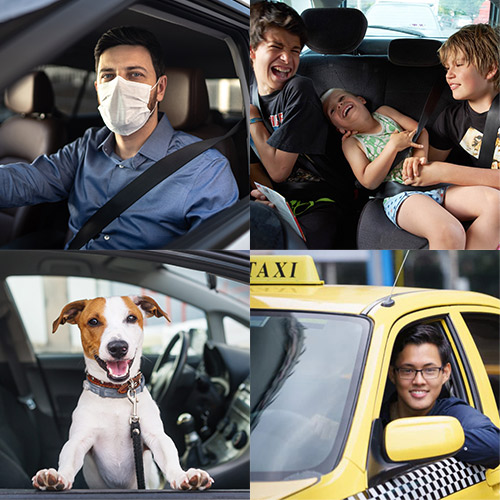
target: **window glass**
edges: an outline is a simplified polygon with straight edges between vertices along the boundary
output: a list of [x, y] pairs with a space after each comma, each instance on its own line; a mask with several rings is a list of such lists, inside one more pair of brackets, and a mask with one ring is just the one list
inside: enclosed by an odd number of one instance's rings
[[462, 316], [468, 327], [473, 337], [486, 369], [498, 407], [500, 408], [499, 400], [500, 384], [500, 316], [492, 314], [468, 313], [462, 313]]
[[232, 280], [217, 276], [211, 275], [207, 273], [187, 268], [169, 265], [165, 265], [169, 272], [189, 279], [203, 285], [209, 286], [209, 277], [215, 277], [215, 286], [218, 293], [228, 296], [246, 305], [249, 305], [249, 286], [245, 283], [240, 283]]
[[250, 337], [249, 328], [238, 321], [226, 315], [223, 319], [223, 324], [225, 335], [225, 339], [227, 344], [232, 346], [246, 348], [250, 348]]
[[7, 119], [15, 114], [5, 106], [4, 101], [1, 101], [0, 104], [0, 123], [1, 123]]
[[[488, 23], [491, 5], [490, 0], [351, 0], [346, 0], [346, 7], [359, 9], [366, 15], [369, 25], [366, 37], [400, 38], [406, 36], [419, 36], [437, 38], [446, 38], [465, 25], [476, 23]], [[314, 0], [286, 0], [287, 3], [300, 13], [307, 8], [329, 6], [324, 2], [318, 2]]]
[[414, 31], [417, 36], [437, 38], [446, 38], [465, 25], [482, 22], [489, 23], [490, 0], [378, 0], [374, 2], [370, 0], [347, 0], [347, 6], [357, 8], [364, 12], [368, 20], [369, 26], [379, 26], [383, 28], [368, 28], [367, 36], [399, 37], [410, 34]]
[[223, 115], [228, 114], [241, 114], [243, 106], [241, 87], [239, 79], [235, 78], [231, 79], [206, 79], [209, 98], [210, 108], [219, 110]]
[[[46, 73], [51, 81], [53, 87], [55, 98], [55, 104], [57, 109], [67, 115], [74, 115], [93, 113], [97, 113], [97, 107], [98, 105], [94, 83], [96, 76], [94, 71], [90, 72], [85, 70], [67, 67], [50, 65], [46, 65], [38, 68]], [[81, 93], [80, 101], [78, 102], [80, 94]]]
[[170, 317], [173, 322], [167, 323], [165, 319], [153, 317], [145, 319], [143, 353], [148, 354], [161, 353], [174, 335], [180, 331], [187, 331], [192, 338], [191, 353], [201, 353], [207, 337], [207, 322], [203, 311], [191, 305], [156, 292], [128, 284], [98, 279], [77, 277], [29, 276], [14, 276], [6, 279], [33, 347], [37, 353], [64, 353], [81, 352], [80, 333], [76, 325], [65, 324], [60, 326], [54, 335], [51, 331], [53, 321], [58, 318], [62, 309], [67, 303], [89, 297], [131, 295], [150, 295]]
[[350, 418], [363, 368], [363, 359], [371, 324], [364, 318], [351, 316], [275, 311], [266, 311], [252, 313], [251, 322], [251, 475], [254, 481], [267, 480], [273, 481], [286, 480], [295, 477], [316, 477], [333, 469], [340, 457], [344, 440], [350, 425]]

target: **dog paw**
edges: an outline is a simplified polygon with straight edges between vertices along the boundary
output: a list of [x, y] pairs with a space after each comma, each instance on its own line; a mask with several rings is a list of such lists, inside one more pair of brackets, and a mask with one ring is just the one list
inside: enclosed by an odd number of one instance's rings
[[171, 486], [173, 489], [184, 490], [204, 490], [210, 488], [214, 481], [212, 477], [206, 472], [200, 469], [191, 468], [171, 482]]
[[38, 489], [43, 490], [55, 490], [57, 491], [70, 489], [73, 484], [65, 480], [63, 476], [58, 473], [59, 472], [52, 468], [50, 469], [45, 469], [38, 471], [36, 475], [32, 479], [33, 486]]

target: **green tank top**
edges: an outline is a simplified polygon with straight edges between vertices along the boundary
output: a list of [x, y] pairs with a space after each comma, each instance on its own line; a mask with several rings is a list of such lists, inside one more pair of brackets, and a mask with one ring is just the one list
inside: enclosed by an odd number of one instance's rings
[[[403, 129], [391, 118], [375, 112], [371, 114], [375, 120], [381, 124], [382, 128], [380, 132], [373, 134], [356, 134], [352, 136], [360, 142], [367, 157], [371, 161], [375, 160], [380, 155], [390, 139], [391, 134], [395, 132], [401, 132]], [[384, 180], [385, 181], [395, 181], [403, 184], [402, 173], [403, 162], [400, 162], [398, 165], [391, 169]]]

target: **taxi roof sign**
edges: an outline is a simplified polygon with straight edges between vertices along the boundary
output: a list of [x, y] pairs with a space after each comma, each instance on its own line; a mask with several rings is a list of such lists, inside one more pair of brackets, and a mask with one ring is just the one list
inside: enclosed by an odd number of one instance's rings
[[319, 278], [315, 264], [311, 256], [307, 255], [271, 255], [267, 256], [251, 255], [250, 260], [251, 271], [250, 272], [250, 284], [255, 285], [322, 285], [325, 283]]

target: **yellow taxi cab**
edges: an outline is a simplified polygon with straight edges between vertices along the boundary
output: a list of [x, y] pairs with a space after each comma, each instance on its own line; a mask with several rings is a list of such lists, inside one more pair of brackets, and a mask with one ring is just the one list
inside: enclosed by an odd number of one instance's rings
[[452, 376], [443, 388], [444, 394], [460, 398], [488, 416], [496, 426], [500, 426], [498, 409], [487, 373], [471, 333], [478, 329], [499, 336], [500, 301], [490, 296], [473, 292], [395, 287], [325, 285], [319, 278], [311, 256], [252, 256], [251, 261], [251, 496], [252, 500], [285, 498], [338, 500], [399, 499], [500, 499], [500, 466], [493, 470], [457, 461], [453, 456], [464, 444], [463, 430], [455, 418], [440, 416], [411, 417], [394, 420], [384, 429], [380, 419], [381, 406], [396, 390], [387, 377], [392, 349], [397, 335], [403, 328], [416, 323], [432, 323], [444, 332], [452, 347]]

